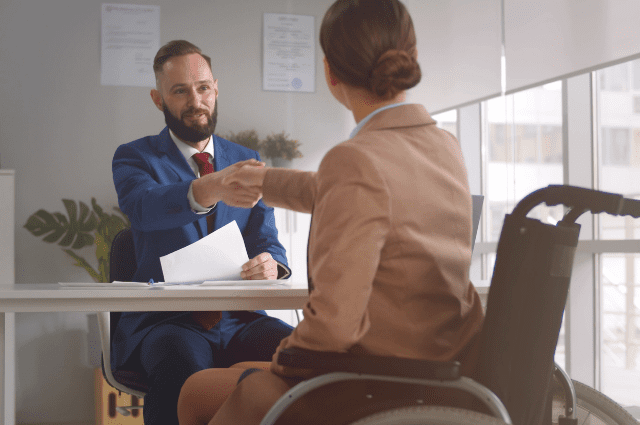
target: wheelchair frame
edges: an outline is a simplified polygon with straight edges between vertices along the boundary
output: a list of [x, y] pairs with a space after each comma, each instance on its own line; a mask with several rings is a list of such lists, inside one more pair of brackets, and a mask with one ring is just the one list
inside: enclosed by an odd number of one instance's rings
[[[597, 214], [603, 212], [614, 215], [629, 215], [636, 218], [640, 217], [640, 201], [625, 198], [621, 195], [564, 185], [552, 185], [533, 192], [521, 200], [510, 215], [506, 216], [500, 239], [492, 283], [495, 291], [502, 291], [507, 288], [506, 295], [512, 295], [510, 286], [516, 286], [526, 279], [519, 277], [509, 280], [521, 271], [514, 268], [533, 263], [539, 258], [523, 260], [517, 254], [502, 261], [499, 276], [497, 275], [502, 243], [504, 251], [513, 250], [522, 239], [517, 238], [529, 232], [529, 224], [537, 222], [550, 232], [552, 242], [556, 236], [562, 240], [563, 248], [558, 250], [555, 244], [547, 255], [552, 285], [562, 280], [566, 286], [551, 289], [565, 294], [560, 308], [556, 305], [550, 333], [543, 338], [546, 345], [545, 357], [551, 359], [543, 378], [538, 383], [538, 397], [546, 407], [524, 406], [522, 401], [512, 401], [509, 377], [505, 378], [505, 372], [511, 372], [511, 363], [507, 366], [502, 365], [499, 359], [490, 358], [496, 353], [491, 351], [490, 344], [503, 341], [505, 337], [496, 337], [503, 329], [498, 329], [501, 319], [496, 319], [500, 307], [492, 307], [491, 288], [487, 310], [490, 325], [486, 321], [482, 331], [483, 343], [481, 358], [481, 382], [459, 375], [459, 364], [455, 362], [433, 362], [375, 356], [358, 356], [342, 353], [317, 352], [295, 348], [282, 350], [278, 359], [279, 364], [299, 368], [320, 369], [328, 373], [302, 382], [292, 388], [280, 398], [263, 419], [260, 425], [274, 425], [285, 410], [302, 396], [327, 384], [349, 380], [371, 380], [422, 385], [428, 387], [457, 388], [473, 395], [484, 403], [491, 413], [502, 423], [511, 424], [513, 415], [517, 416], [516, 425], [538, 425], [544, 421], [541, 411], [545, 409], [550, 417], [552, 400], [550, 380], [553, 374], [563, 391], [565, 403], [564, 416], [558, 417], [559, 425], [574, 425], [578, 423], [576, 393], [573, 382], [566, 372], [552, 361], [558, 335], [579, 234], [580, 226], [575, 223], [579, 216], [588, 211]], [[534, 207], [543, 202], [550, 206], [562, 204], [571, 208], [555, 227], [525, 217]], [[638, 423], [629, 415], [621, 414], [622, 420], [618, 423]], [[499, 293], [496, 303], [505, 302], [504, 293]], [[508, 259], [515, 259], [516, 266], [511, 266]], [[491, 374], [497, 370], [502, 376], [496, 377]], [[516, 371], [522, 364], [514, 363], [513, 367]], [[489, 326], [493, 327], [490, 333], [485, 329]], [[415, 404], [420, 405], [422, 400], [416, 399]], [[554, 345], [549, 354], [550, 341]], [[383, 423], [405, 423], [400, 421]]]

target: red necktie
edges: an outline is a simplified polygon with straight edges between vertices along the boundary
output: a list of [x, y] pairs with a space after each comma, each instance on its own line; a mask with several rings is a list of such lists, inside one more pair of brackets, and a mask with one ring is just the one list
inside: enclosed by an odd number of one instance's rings
[[[194, 320], [207, 330], [211, 329], [221, 318], [221, 313], [218, 311], [195, 311], [191, 313]], [[201, 177], [207, 174], [214, 172], [213, 164], [209, 160], [210, 154], [205, 152], [193, 154], [193, 158], [199, 168], [199, 172]], [[209, 234], [213, 231], [213, 214], [207, 216], [207, 230]]]
[[[205, 152], [201, 152], [193, 155], [193, 158], [197, 165], [198, 165], [200, 176], [201, 177], [207, 174], [214, 172], [213, 164], [209, 160], [210, 154]], [[207, 216], [207, 233], [211, 233], [214, 229], [213, 216], [212, 214]]]

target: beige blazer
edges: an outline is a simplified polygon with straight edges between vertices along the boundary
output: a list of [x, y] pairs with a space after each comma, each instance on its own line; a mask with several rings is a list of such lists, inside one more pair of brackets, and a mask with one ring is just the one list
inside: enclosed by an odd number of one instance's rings
[[264, 202], [270, 205], [312, 214], [308, 253], [308, 269], [313, 288], [304, 309], [304, 318], [280, 347], [294, 346], [315, 350], [364, 353], [433, 360], [464, 360], [464, 355], [481, 326], [483, 315], [480, 299], [468, 276], [471, 259], [472, 203], [462, 154], [457, 140], [449, 133], [438, 128], [423, 106], [410, 104], [385, 110], [372, 117], [355, 137], [332, 148], [323, 159], [316, 173], [284, 169], [268, 169], [264, 185]]

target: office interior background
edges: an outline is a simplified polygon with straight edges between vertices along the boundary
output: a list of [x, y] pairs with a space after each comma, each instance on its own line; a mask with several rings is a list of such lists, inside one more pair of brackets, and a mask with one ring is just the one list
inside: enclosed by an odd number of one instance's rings
[[[640, 199], [640, 26], [640, 2], [629, 0], [459, 0], [440, 1], [405, 0], [415, 24], [423, 79], [409, 94], [409, 101], [424, 104], [441, 126], [456, 134], [463, 148], [472, 193], [485, 195], [485, 204], [471, 272], [472, 280], [490, 279], [502, 219], [526, 193], [549, 184], [570, 184], [615, 192]], [[90, 203], [93, 196], [106, 210], [118, 205], [111, 174], [111, 160], [117, 145], [160, 131], [166, 124], [149, 97], [149, 88], [100, 86], [100, 0], [0, 0], [0, 166], [16, 171], [15, 234], [16, 284], [89, 280], [89, 276], [55, 245], [44, 243], [22, 227], [36, 210], [63, 211], [62, 198]], [[295, 168], [315, 171], [326, 150], [348, 137], [355, 123], [350, 113], [335, 101], [324, 84], [321, 49], [316, 42], [316, 87], [313, 93], [262, 91], [262, 13], [286, 13], [315, 16], [315, 34], [331, 0], [186, 0], [139, 0], [134, 3], [160, 5], [161, 43], [177, 38], [191, 40], [213, 59], [213, 75], [220, 80], [218, 135], [254, 129], [262, 136], [283, 131], [300, 141], [303, 157], [292, 162]], [[556, 357], [573, 378], [595, 387], [625, 406], [640, 406], [640, 220], [588, 215], [581, 218], [582, 229], [568, 305]], [[93, 369], [99, 366], [99, 344], [94, 316], [84, 313], [21, 313], [16, 315], [17, 371], [17, 424], [77, 424], [93, 422]], [[298, 216], [297, 236], [290, 237], [291, 253], [304, 249], [308, 217]], [[532, 214], [552, 224], [562, 216], [562, 208], [540, 206]], [[281, 231], [289, 218], [278, 212]], [[305, 266], [298, 257], [294, 271], [301, 273]], [[93, 248], [86, 248], [85, 258], [93, 258]]]

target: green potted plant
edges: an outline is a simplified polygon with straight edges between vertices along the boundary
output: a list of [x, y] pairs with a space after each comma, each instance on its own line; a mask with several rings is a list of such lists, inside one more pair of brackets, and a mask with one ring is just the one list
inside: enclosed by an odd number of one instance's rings
[[260, 144], [260, 150], [263, 156], [271, 160], [274, 167], [288, 167], [293, 159], [302, 157], [302, 153], [298, 149], [301, 144], [296, 140], [290, 139], [288, 135], [283, 131], [282, 133], [274, 134], [268, 136]]
[[259, 136], [255, 130], [247, 130], [236, 133], [231, 132], [225, 136], [225, 138], [235, 143], [246, 147], [253, 150], [258, 151], [260, 143]]
[[[84, 268], [95, 282], [109, 282], [109, 260], [111, 244], [116, 234], [123, 229], [130, 227], [130, 222], [118, 207], [113, 207], [117, 214], [108, 214], [97, 204], [95, 198], [91, 198], [92, 211], [84, 202], [79, 202], [79, 208], [75, 201], [67, 199], [62, 200], [67, 212], [67, 216], [59, 212], [50, 213], [42, 209], [31, 215], [23, 227], [36, 237], [44, 236], [43, 241], [50, 243], [58, 243], [66, 254], [75, 260], [75, 266]], [[94, 269], [86, 260], [74, 251], [95, 244], [98, 269]]]

